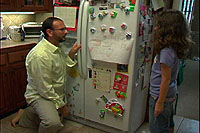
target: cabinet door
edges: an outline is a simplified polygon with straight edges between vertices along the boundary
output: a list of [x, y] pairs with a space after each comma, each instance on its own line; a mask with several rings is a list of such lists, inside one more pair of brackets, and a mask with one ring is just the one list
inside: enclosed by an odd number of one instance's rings
[[2, 117], [2, 115], [10, 111], [11, 109], [10, 110], [11, 104], [10, 106], [11, 101], [12, 97], [11, 99], [11, 92], [10, 94], [11, 90], [8, 76], [6, 72], [0, 72], [0, 117]]
[[13, 106], [12, 104], [13, 110], [14, 110], [21, 107], [26, 105], [26, 101], [24, 95], [26, 89], [27, 81], [26, 71], [25, 67], [21, 67], [21, 68], [14, 69], [10, 72], [9, 73], [10, 81], [11, 81], [12, 97], [14, 101], [13, 102]]
[[37, 11], [46, 12], [44, 11], [48, 12], [52, 12], [53, 10], [53, 0], [20, 0], [20, 7], [18, 7], [20, 11]]
[[12, 11], [16, 10], [17, 7], [15, 2], [17, 1], [15, 0], [0, 0], [0, 10], [3, 11]]

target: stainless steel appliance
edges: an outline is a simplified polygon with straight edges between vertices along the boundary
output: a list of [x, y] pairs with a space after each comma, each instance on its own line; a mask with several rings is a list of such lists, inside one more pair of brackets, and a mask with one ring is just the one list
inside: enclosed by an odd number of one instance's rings
[[26, 34], [25, 38], [39, 38], [41, 34], [42, 27], [42, 23], [40, 22], [30, 22], [22, 24], [22, 30], [23, 28]]

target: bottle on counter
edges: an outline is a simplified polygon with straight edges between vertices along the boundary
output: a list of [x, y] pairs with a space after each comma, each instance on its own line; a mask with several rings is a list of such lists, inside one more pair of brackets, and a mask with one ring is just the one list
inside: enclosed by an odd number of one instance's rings
[[22, 25], [20, 25], [19, 32], [21, 36], [21, 41], [24, 41], [25, 39], [25, 32], [23, 28], [22, 29]]
[[1, 28], [0, 35], [0, 40], [6, 40], [7, 37], [6, 36], [5, 28], [3, 22], [3, 17], [1, 15], [0, 20], [0, 30]]

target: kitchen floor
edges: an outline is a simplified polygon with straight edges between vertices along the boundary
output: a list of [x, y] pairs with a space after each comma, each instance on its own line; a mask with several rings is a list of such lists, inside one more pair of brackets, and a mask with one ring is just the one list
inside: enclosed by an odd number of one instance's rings
[[[185, 118], [179, 116], [175, 116], [175, 133], [199, 133], [199, 121]], [[65, 118], [64, 123], [64, 128], [58, 133], [106, 133], [106, 132], [78, 123], [70, 120], [66, 120]], [[13, 114], [1, 120], [1, 122], [0, 133], [37, 133], [37, 129], [33, 129], [20, 127], [18, 126], [15, 128], [11, 126], [11, 121], [15, 114]], [[141, 126], [136, 132], [137, 133], [150, 133], [149, 129], [148, 128], [149, 125], [148, 122], [144, 122]]]
[[[186, 61], [186, 65], [184, 69], [184, 81], [180, 87], [179, 85], [179, 96], [177, 110], [175, 118], [175, 132], [178, 133], [199, 133], [199, 57], [197, 61], [197, 59], [193, 60], [188, 60]], [[62, 133], [107, 133], [105, 132], [88, 126], [69, 120], [64, 119], [64, 128], [59, 132]], [[12, 119], [16, 114], [13, 114], [5, 118], [0, 121], [0, 133], [37, 133], [37, 129], [33, 129], [25, 128], [17, 126], [16, 128], [13, 128], [10, 123]], [[149, 125], [148, 122], [144, 122], [141, 126], [136, 132], [137, 133], [150, 133], [149, 129]]]

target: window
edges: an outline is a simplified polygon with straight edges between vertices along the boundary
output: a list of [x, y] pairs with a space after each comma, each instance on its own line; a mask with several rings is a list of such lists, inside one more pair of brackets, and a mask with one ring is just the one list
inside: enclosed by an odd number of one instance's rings
[[191, 23], [193, 16], [194, 4], [194, 0], [183, 0], [182, 3], [182, 9], [181, 10], [186, 17], [186, 18], [188, 21], [188, 23]]

